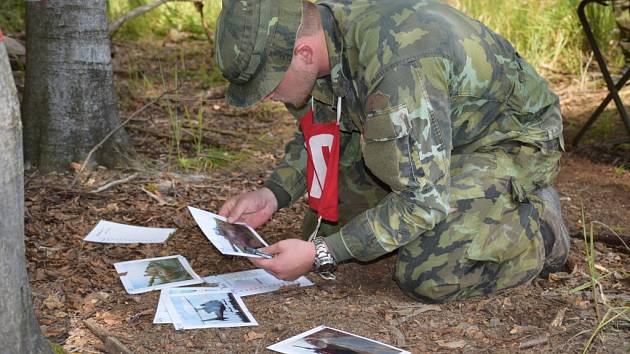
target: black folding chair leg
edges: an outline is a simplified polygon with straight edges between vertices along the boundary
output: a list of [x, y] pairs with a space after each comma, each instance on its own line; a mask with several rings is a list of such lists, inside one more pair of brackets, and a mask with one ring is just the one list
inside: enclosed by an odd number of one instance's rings
[[[586, 132], [593, 124], [599, 116], [613, 99], [613, 94], [610, 92], [598, 107], [593, 113], [589, 119], [580, 130], [577, 134], [573, 141], [573, 146], [577, 146], [578, 143], [583, 137]], [[618, 82], [616, 86], [617, 91], [621, 90], [630, 78], [630, 70], [627, 70], [622, 77]], [[627, 119], [624, 119], [622, 115], [626, 128], [628, 128], [628, 124]]]
[[573, 146], [577, 146], [586, 131], [595, 121], [603, 111], [610, 101], [614, 100], [617, 109], [628, 133], [630, 136], [630, 119], [621, 99], [619, 95], [619, 90], [623, 87], [630, 77], [630, 69], [625, 72], [621, 80], [616, 85], [613, 81], [604, 58], [598, 46], [591, 28], [585, 13], [586, 6], [591, 3], [596, 3], [604, 6], [608, 6], [609, 0], [584, 0], [580, 2], [578, 9], [578, 15], [586, 35], [588, 41], [592, 49], [601, 71], [609, 92], [606, 98], [589, 119], [574, 139]]

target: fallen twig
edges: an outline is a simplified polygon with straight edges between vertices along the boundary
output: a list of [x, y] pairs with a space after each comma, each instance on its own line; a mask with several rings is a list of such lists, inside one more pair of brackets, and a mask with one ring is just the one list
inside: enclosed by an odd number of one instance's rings
[[179, 89], [174, 89], [176, 90], [166, 91], [159, 95], [157, 98], [141, 107], [141, 108], [132, 113], [127, 119], [116, 127], [111, 131], [88, 153], [76, 175], [71, 185], [72, 188], [75, 185], [77, 180], [85, 168], [91, 157], [106, 141], [129, 122], [137, 115], [156, 103], [165, 95], [169, 93], [177, 91]]
[[134, 179], [139, 175], [137, 173], [118, 180], [112, 181], [102, 186], [92, 190], [91, 193], [99, 193], [115, 186], [117, 186], [128, 182]]
[[92, 320], [88, 319], [83, 321], [87, 328], [92, 332], [102, 341], [104, 345], [104, 349], [107, 353], [118, 354], [133, 354], [133, 352], [127, 348], [124, 344], [109, 332], [98, 325]]
[[164, 200], [157, 195], [149, 191], [142, 187], [141, 186], [141, 190], [151, 197], [152, 199], [156, 200], [159, 204], [161, 206], [169, 204]]
[[171, 2], [186, 2], [201, 3], [201, 0], [158, 0], [151, 3], [141, 6], [135, 8], [118, 18], [109, 25], [108, 32], [110, 37], [127, 21], [141, 15], [158, 7], [166, 3]]
[[[630, 236], [618, 234], [597, 233], [594, 238], [595, 242], [599, 242], [615, 248], [621, 251], [626, 253], [630, 253], [630, 248], [627, 246], [630, 245]], [[580, 239], [584, 238], [582, 233], [571, 233], [570, 236], [574, 238]]]
[[520, 349], [526, 349], [545, 344], [549, 341], [549, 337], [545, 335], [545, 336], [537, 338], [520, 343], [519, 348]]

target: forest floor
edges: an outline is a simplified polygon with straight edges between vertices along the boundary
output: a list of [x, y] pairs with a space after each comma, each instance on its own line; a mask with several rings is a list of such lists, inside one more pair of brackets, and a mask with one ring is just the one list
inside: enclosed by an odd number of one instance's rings
[[[564, 112], [568, 152], [564, 155], [557, 188], [561, 196], [566, 223], [574, 236], [567, 270], [491, 296], [437, 305], [420, 304], [403, 295], [390, 276], [395, 257], [386, 257], [370, 264], [349, 263], [339, 267], [337, 281], [325, 281], [313, 273], [308, 276], [316, 285], [243, 298], [260, 325], [256, 327], [175, 331], [173, 326], [152, 324], [159, 293], [127, 295], [112, 264], [121, 261], [179, 254], [185, 256], [198, 274], [205, 276], [253, 268], [245, 258], [221, 255], [205, 238], [185, 208], [190, 205], [215, 212], [229, 196], [259, 187], [283, 154], [283, 144], [291, 138], [294, 125], [291, 117], [279, 106], [268, 103], [244, 112], [226, 106], [212, 70], [204, 69], [212, 65], [205, 42], [172, 43], [168, 39], [158, 43], [117, 44], [114, 63], [122, 120], [166, 91], [179, 87], [177, 93], [170, 93], [135, 117], [126, 127], [138, 157], [134, 168], [120, 169], [97, 168], [77, 176], [76, 170], [67, 173], [41, 175], [35, 170], [26, 171], [26, 221], [27, 253], [35, 310], [46, 337], [72, 352], [101, 353], [104, 345], [83, 323], [90, 318], [136, 353], [264, 353], [267, 346], [322, 324], [385, 342], [416, 353], [434, 352], [491, 353], [533, 352], [552, 353], [580, 353], [600, 322], [626, 310], [593, 338], [591, 353], [627, 353], [630, 347], [630, 252], [596, 242], [595, 260], [600, 286], [594, 296], [590, 287], [574, 288], [591, 282], [581, 232], [583, 207], [587, 223], [598, 220], [619, 234], [630, 235], [630, 143], [612, 147], [603, 143], [623, 135], [623, 128], [612, 107], [590, 131], [582, 148], [572, 150], [568, 142], [606, 94], [600, 85], [580, 85], [578, 78], [548, 73], [553, 89], [560, 95]], [[121, 245], [87, 243], [81, 240], [101, 219], [135, 225], [178, 228], [165, 244]], [[304, 202], [281, 211], [258, 232], [270, 242], [298, 235]], [[97, 193], [92, 189], [135, 173], [139, 176], [132, 181]], [[595, 225], [595, 233], [611, 233], [607, 228]], [[593, 82], [598, 78], [588, 77], [586, 82]]]

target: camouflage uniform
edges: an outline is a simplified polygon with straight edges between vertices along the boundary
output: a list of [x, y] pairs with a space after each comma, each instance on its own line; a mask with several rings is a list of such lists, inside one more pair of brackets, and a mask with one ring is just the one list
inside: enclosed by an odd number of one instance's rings
[[630, 64], [630, 0], [613, 0], [614, 14], [617, 25], [620, 32], [619, 40], [621, 49], [625, 59], [626, 66]]
[[[538, 220], [542, 205], [532, 191], [551, 184], [557, 173], [562, 141], [562, 127], [558, 99], [547, 87], [546, 83], [506, 40], [440, 1], [394, 0], [317, 1], [324, 27], [331, 66], [331, 76], [318, 80], [313, 91], [316, 122], [330, 122], [336, 118], [334, 103], [337, 97], [343, 97], [343, 112], [340, 128], [342, 137], [339, 178], [339, 223], [323, 223], [321, 231], [337, 259], [354, 258], [361, 261], [369, 261], [398, 249], [398, 258], [394, 275], [402, 290], [415, 298], [427, 301], [444, 301], [487, 293], [529, 281], [541, 271], [545, 256]], [[305, 174], [306, 154], [303, 137], [298, 130], [293, 141], [287, 143], [285, 158], [266, 183], [283, 208], [303, 197], [306, 191]], [[315, 227], [315, 216], [310, 211], [305, 217], [304, 234], [308, 235]], [[240, 97], [227, 95], [238, 106]], [[300, 118], [304, 111], [293, 111]]]

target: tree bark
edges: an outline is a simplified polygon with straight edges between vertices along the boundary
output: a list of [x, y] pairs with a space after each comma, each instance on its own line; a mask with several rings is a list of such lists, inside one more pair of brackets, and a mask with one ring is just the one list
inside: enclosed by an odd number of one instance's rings
[[[105, 0], [69, 0], [39, 1], [26, 1], [27, 59], [23, 114], [25, 160], [43, 170], [63, 170], [68, 168], [69, 163], [82, 161], [90, 150], [118, 125], [119, 121], [113, 77]], [[128, 137], [122, 129], [105, 143], [89, 162], [113, 167], [122, 163], [122, 155], [129, 150]]]
[[0, 212], [0, 268], [2, 272], [0, 279], [0, 353], [52, 353], [44, 339], [33, 312], [30, 289], [26, 269], [24, 234], [24, 202], [23, 179], [22, 130], [19, 112], [19, 104], [6, 49], [0, 31]]

